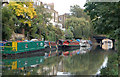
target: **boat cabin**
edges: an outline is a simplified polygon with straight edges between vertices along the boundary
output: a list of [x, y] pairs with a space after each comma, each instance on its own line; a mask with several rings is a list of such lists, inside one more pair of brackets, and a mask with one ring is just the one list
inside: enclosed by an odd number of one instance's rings
[[1, 53], [6, 54], [10, 54], [21, 53], [30, 51], [34, 51], [39, 50], [44, 48], [44, 41], [40, 41], [30, 42], [18, 42], [14, 41], [16, 42], [7, 42], [4, 47], [4, 51]]

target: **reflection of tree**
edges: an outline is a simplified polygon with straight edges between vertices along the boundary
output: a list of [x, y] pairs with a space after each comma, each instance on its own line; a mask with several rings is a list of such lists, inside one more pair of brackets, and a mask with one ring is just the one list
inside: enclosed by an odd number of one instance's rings
[[[41, 73], [40, 75], [47, 75], [51, 73], [52, 73], [53, 76], [55, 73], [55, 69], [57, 72], [58, 66], [58, 65], [62, 57], [56, 56], [52, 57], [50, 57], [45, 60], [43, 66], [42, 64], [42, 68], [38, 68], [41, 70]], [[46, 67], [49, 69], [45, 71], [42, 71], [42, 70], [45, 66]]]
[[95, 74], [102, 64], [104, 60], [105, 55], [106, 54], [102, 53], [96, 52], [98, 53], [89, 53], [85, 54], [75, 55], [71, 57], [69, 57], [65, 59], [64, 60], [64, 68], [66, 72], [70, 72], [74, 74], [81, 75], [90, 75]]

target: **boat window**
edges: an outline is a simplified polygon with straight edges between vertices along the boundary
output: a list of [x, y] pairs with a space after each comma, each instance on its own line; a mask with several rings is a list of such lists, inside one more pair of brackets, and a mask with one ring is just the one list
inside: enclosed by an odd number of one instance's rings
[[38, 47], [38, 42], [37, 45]]
[[40, 61], [38, 60], [37, 58], [36, 62]]
[[28, 62], [26, 60], [24, 65], [27, 65]]
[[28, 44], [27, 45], [26, 43], [25, 48], [28, 48]]
[[41, 41], [40, 46], [43, 46], [43, 43]]

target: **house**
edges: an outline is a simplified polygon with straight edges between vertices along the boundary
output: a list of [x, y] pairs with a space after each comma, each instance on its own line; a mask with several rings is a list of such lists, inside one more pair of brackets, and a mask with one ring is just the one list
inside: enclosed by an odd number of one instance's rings
[[55, 10], [54, 9], [54, 3], [50, 3], [48, 4], [44, 4], [44, 6], [48, 11], [49, 12], [51, 13], [52, 17], [52, 19], [50, 21], [51, 24], [52, 22], [53, 26], [58, 27], [62, 30], [65, 31], [65, 28], [63, 27], [64, 25], [60, 22], [59, 21], [59, 15], [57, 11]]
[[62, 29], [65, 30], [66, 26], [65, 27], [66, 19], [69, 18], [69, 13], [66, 13], [62, 15], [59, 15], [59, 23], [63, 24], [62, 25]]

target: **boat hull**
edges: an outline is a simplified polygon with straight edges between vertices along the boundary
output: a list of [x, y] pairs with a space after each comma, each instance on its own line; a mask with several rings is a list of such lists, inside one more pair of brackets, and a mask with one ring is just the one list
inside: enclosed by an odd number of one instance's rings
[[72, 50], [80, 48], [80, 45], [62, 45], [58, 47], [60, 48], [59, 49], [63, 50], [64, 51], [68, 50]]
[[45, 54], [44, 50], [45, 52], [45, 48], [42, 49], [36, 50], [34, 50], [25, 52], [13, 53], [15, 54], [7, 53], [2, 53], [3, 58], [7, 58], [6, 57], [8, 58], [13, 57], [17, 58], [18, 57], [19, 58], [33, 56], [44, 56]]

